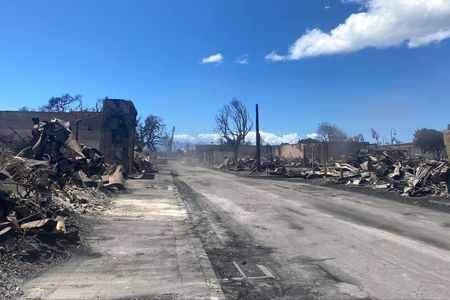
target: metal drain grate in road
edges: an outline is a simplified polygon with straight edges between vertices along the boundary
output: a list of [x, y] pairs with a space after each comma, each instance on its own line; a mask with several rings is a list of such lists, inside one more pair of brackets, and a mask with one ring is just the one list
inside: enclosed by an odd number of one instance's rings
[[230, 262], [226, 262], [222, 264], [223, 270], [222, 274], [223, 280], [244, 280], [249, 279], [247, 280], [264, 279], [271, 279], [275, 278], [274, 273], [267, 267], [261, 264], [255, 264], [251, 263], [239, 264], [234, 261]]

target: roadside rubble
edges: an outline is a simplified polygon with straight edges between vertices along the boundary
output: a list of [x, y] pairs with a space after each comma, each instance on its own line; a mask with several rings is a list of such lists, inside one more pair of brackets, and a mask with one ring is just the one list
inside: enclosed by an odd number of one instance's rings
[[[329, 182], [351, 186], [367, 187], [373, 189], [397, 192], [404, 196], [417, 197], [426, 196], [449, 197], [448, 182], [450, 175], [450, 165], [448, 161], [441, 161], [425, 159], [412, 159], [406, 156], [402, 151], [394, 150], [363, 149], [355, 155], [347, 156], [341, 161], [336, 161], [326, 166], [317, 166], [310, 168], [303, 167], [304, 161], [287, 161], [276, 157], [272, 159], [261, 158], [261, 170], [269, 175], [296, 178], [312, 179], [319, 178], [325, 179]], [[228, 158], [216, 167], [220, 169], [227, 169], [233, 171], [245, 171], [256, 172], [256, 163], [254, 159], [248, 158], [240, 159], [236, 162]]]
[[[70, 255], [70, 251], [66, 253], [65, 249], [79, 244], [79, 219], [82, 214], [97, 214], [107, 210], [111, 203], [110, 193], [125, 190], [125, 179], [127, 175], [121, 165], [116, 163], [112, 164], [105, 163], [103, 155], [96, 149], [90, 146], [80, 144], [74, 139], [69, 122], [57, 119], [46, 121], [36, 122], [32, 130], [32, 139], [29, 146], [16, 154], [4, 149], [0, 149], [0, 277], [1, 281], [0, 292], [15, 298], [18, 288], [14, 278], [18, 274], [26, 275], [27, 265], [43, 260], [42, 264], [47, 265], [53, 260]], [[144, 155], [136, 163], [139, 167], [146, 164]]]
[[133, 172], [134, 173], [130, 175], [131, 178], [140, 179], [153, 179], [155, 175], [155, 173], [158, 173], [158, 169], [156, 167], [152, 162], [150, 158], [150, 156], [145, 154], [141, 148], [135, 147], [134, 149]]
[[[69, 123], [58, 119], [47, 121], [35, 122], [32, 132], [33, 137], [30, 145], [16, 155], [10, 151], [4, 149], [0, 149], [0, 239], [28, 234], [49, 236], [77, 240], [78, 236], [70, 224], [65, 225], [67, 217], [74, 213], [100, 212], [106, 209], [111, 201], [108, 193], [125, 190], [125, 179], [127, 175], [123, 166], [117, 163], [110, 164], [106, 163], [102, 154], [96, 148], [78, 143], [74, 138]], [[150, 158], [141, 151], [136, 151], [134, 157], [134, 173], [141, 175], [157, 172], [155, 166], [150, 162]]]
[[69, 123], [58, 119], [53, 119], [47, 122], [41, 122], [32, 129], [33, 139], [30, 146], [24, 149], [16, 156], [9, 153], [9, 157], [2, 162], [0, 172], [0, 238], [30, 234], [49, 237], [69, 239], [74, 241], [78, 240], [78, 233], [70, 225], [66, 226], [65, 219], [75, 211], [82, 213], [103, 210], [109, 201], [106, 192], [125, 189], [123, 167], [117, 164], [109, 165], [105, 163], [102, 154], [96, 149], [86, 145], [81, 145], [73, 138]]

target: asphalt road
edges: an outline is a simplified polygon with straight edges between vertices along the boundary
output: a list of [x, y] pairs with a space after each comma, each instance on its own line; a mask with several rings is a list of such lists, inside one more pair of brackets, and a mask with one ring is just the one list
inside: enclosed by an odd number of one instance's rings
[[234, 298], [283, 298], [316, 297], [339, 298], [345, 297], [368, 298], [450, 298], [450, 219], [449, 214], [370, 196], [318, 186], [277, 180], [265, 180], [239, 177], [234, 175], [175, 162], [171, 166], [176, 175], [175, 182], [189, 213], [192, 225], [198, 235], [218, 277], [226, 296]]

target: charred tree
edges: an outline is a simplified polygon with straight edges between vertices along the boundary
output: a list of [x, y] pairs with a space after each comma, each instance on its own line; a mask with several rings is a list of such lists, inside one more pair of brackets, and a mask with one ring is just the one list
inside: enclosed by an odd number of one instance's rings
[[248, 112], [246, 108], [242, 103], [242, 102], [235, 98], [228, 104], [223, 106], [223, 107], [216, 116], [216, 126], [218, 131], [220, 135], [233, 150], [233, 157], [234, 161], [237, 161], [239, 153], [239, 148], [242, 142], [244, 142], [245, 138], [250, 130], [252, 129], [253, 124]]
[[417, 147], [421, 149], [422, 153], [427, 153], [427, 152], [431, 153], [439, 160], [441, 157], [441, 155], [445, 148], [443, 132], [433, 129], [422, 128], [415, 131], [414, 135], [413, 144]]
[[167, 139], [166, 127], [162, 119], [158, 116], [153, 115], [149, 115], [143, 122], [139, 122], [137, 127], [136, 138], [138, 146], [142, 147], [143, 149], [147, 149], [152, 152], [156, 152], [158, 146], [165, 146]]

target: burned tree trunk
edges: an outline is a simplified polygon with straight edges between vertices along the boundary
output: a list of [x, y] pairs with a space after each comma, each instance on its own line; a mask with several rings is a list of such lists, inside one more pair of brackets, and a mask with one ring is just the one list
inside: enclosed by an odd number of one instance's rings
[[240, 143], [236, 143], [236, 145], [234, 145], [233, 154], [233, 158], [234, 162], [237, 162], [239, 155], [239, 153]]

